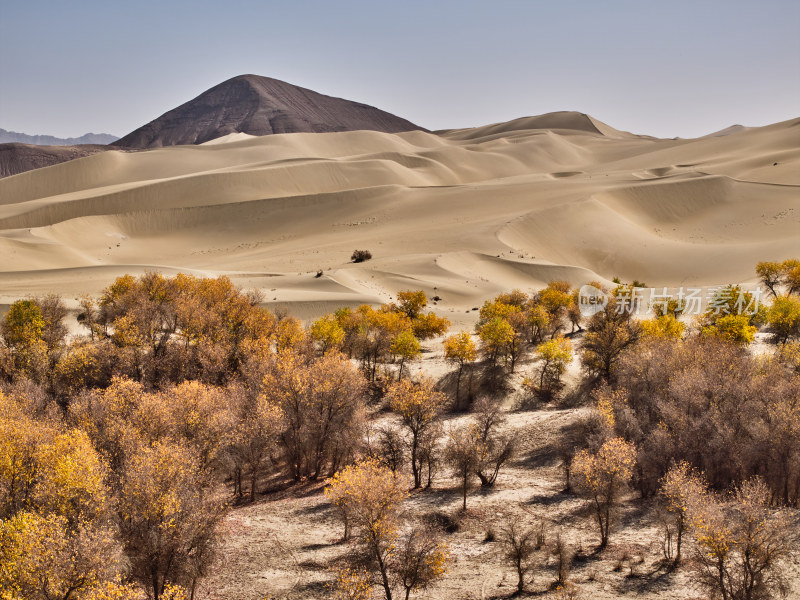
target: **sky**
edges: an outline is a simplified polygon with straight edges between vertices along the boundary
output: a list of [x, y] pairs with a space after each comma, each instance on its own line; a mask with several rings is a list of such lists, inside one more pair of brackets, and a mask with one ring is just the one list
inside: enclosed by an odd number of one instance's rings
[[172, 0], [127, 2], [82, 0], [0, 0], [0, 129], [70, 138], [89, 132], [124, 135], [230, 77], [248, 73], [273, 77], [323, 93], [371, 104], [430, 129], [469, 127], [561, 110], [583, 111], [618, 129], [662, 137], [695, 137], [736, 124], [759, 126], [800, 116], [800, 3], [795, 0], [664, 0], [440, 1], [316, 1]]

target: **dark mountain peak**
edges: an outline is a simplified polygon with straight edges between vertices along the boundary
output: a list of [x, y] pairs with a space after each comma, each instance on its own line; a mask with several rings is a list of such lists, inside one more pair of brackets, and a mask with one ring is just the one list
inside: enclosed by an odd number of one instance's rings
[[412, 123], [396, 116], [368, 105], [325, 95], [269, 77], [248, 74], [234, 77], [215, 86], [186, 103], [170, 111], [115, 142], [114, 146], [141, 148], [188, 144], [199, 144], [235, 132], [241, 132], [256, 136], [281, 133], [371, 130], [391, 133], [421, 129]]

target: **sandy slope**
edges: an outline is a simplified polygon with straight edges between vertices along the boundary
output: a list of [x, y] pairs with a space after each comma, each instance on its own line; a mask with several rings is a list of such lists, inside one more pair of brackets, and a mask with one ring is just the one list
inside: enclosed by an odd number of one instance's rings
[[[25, 295], [57, 291], [68, 297], [98, 292], [118, 274], [148, 270], [232, 275], [242, 286], [262, 288], [268, 302], [289, 305], [299, 316], [311, 316], [345, 303], [384, 301], [400, 288], [421, 288], [442, 298], [438, 308], [457, 322], [470, 320], [471, 308], [503, 289], [537, 287], [557, 277], [579, 285], [594, 279], [641, 279], [652, 285], [711, 285], [751, 280], [756, 261], [800, 256], [800, 118], [762, 128], [743, 128], [692, 140], [659, 140], [618, 131], [581, 113], [556, 113], [466, 130], [390, 134], [371, 131], [274, 135], [261, 137], [233, 135], [212, 144], [163, 148], [137, 153], [108, 152], [0, 180], [0, 303]], [[355, 248], [371, 250], [375, 259], [355, 266], [348, 259]]]

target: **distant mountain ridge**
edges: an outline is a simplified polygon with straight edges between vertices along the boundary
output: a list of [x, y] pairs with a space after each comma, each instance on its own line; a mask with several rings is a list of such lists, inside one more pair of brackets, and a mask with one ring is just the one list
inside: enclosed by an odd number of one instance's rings
[[34, 145], [55, 146], [69, 146], [85, 144], [101, 145], [110, 144], [119, 139], [118, 137], [110, 134], [102, 133], [98, 134], [92, 133], [88, 133], [79, 137], [69, 138], [60, 138], [48, 135], [31, 135], [18, 132], [10, 131], [0, 128], [0, 143], [17, 143]]
[[113, 146], [133, 148], [151, 148], [174, 145], [200, 144], [233, 133], [239, 132], [257, 136], [286, 133], [311, 132], [315, 133], [364, 130], [371, 130], [389, 133], [425, 129], [402, 118], [365, 104], [325, 95], [275, 79], [254, 75], [241, 75], [223, 82], [116, 141]]

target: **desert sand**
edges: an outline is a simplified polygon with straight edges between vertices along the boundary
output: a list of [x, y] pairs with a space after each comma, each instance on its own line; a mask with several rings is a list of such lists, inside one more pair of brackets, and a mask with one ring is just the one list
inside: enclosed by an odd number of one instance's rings
[[[285, 307], [300, 318], [310, 318], [342, 305], [387, 302], [399, 289], [415, 288], [442, 297], [436, 308], [458, 325], [470, 323], [480, 302], [510, 288], [531, 289], [562, 278], [577, 286], [593, 280], [641, 280], [652, 286], [712, 285], [753, 281], [755, 263], [800, 255], [800, 118], [756, 129], [737, 127], [696, 139], [659, 139], [622, 132], [581, 113], [555, 113], [476, 128], [449, 131], [297, 133], [255, 137], [235, 133], [199, 146], [174, 146], [133, 153], [110, 151], [1, 179], [0, 189], [0, 305], [25, 296], [56, 292], [68, 299], [99, 292], [118, 275], [153, 270], [166, 273], [227, 274], [241, 287], [262, 289], [267, 304]], [[371, 250], [374, 259], [357, 265], [349, 261], [354, 249]]]

